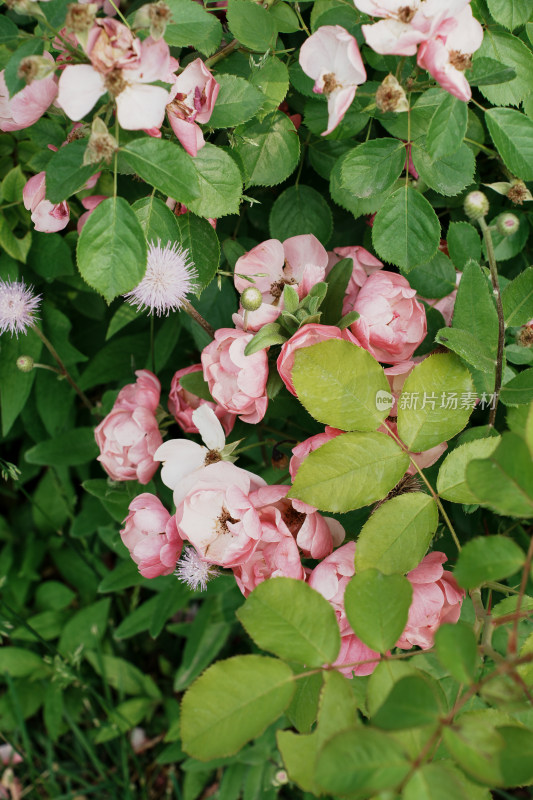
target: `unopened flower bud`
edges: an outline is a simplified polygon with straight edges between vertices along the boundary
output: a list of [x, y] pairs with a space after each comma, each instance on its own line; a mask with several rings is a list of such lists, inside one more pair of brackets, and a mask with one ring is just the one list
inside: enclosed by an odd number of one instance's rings
[[101, 118], [97, 117], [93, 120], [91, 132], [86, 150], [84, 154], [83, 165], [96, 164], [103, 162], [110, 163], [115, 152], [118, 147], [117, 139], [109, 133], [106, 125]]
[[172, 15], [169, 6], [163, 0], [159, 0], [158, 2], [145, 5], [138, 10], [135, 17], [134, 28], [144, 28], [149, 27], [151, 37], [156, 41], [162, 38], [165, 32], [167, 24], [169, 23]]
[[529, 201], [533, 200], [533, 197], [523, 181], [518, 179], [513, 179], [507, 193], [507, 197], [516, 205], [522, 205], [524, 201]]
[[393, 112], [397, 113], [409, 111], [409, 105], [406, 94], [404, 90], [396, 78], [390, 73], [383, 81], [376, 93], [376, 104], [379, 109], [384, 112]]
[[35, 80], [40, 80], [51, 74], [54, 70], [55, 66], [54, 62], [42, 56], [33, 55], [23, 58], [19, 63], [17, 72], [17, 76], [22, 79], [28, 84]]
[[16, 365], [19, 370], [24, 373], [27, 373], [33, 370], [34, 366], [34, 359], [30, 356], [24, 355], [17, 358]]
[[278, 770], [275, 775], [272, 781], [272, 785], [275, 787], [279, 787], [288, 783], [289, 779], [286, 770]]
[[83, 4], [69, 4], [65, 22], [65, 26], [68, 31], [77, 35], [87, 33], [93, 25], [95, 20], [98, 7], [96, 3]]
[[240, 299], [242, 307], [246, 311], [255, 311], [262, 305], [262, 293], [255, 287], [248, 287], [243, 292]]
[[471, 220], [475, 221], [485, 217], [489, 209], [489, 203], [487, 198], [480, 190], [476, 190], [469, 193], [466, 197], [464, 203], [464, 209], [465, 213]]
[[503, 236], [507, 237], [513, 235], [518, 231], [520, 223], [518, 217], [511, 213], [501, 213], [496, 220], [497, 231]]

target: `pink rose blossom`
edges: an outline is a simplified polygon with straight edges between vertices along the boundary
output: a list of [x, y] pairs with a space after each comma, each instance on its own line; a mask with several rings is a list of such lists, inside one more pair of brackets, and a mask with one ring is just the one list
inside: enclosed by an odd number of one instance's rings
[[[34, 124], [45, 112], [55, 99], [58, 90], [56, 77], [53, 73], [40, 80], [34, 80], [10, 98], [4, 75], [4, 69], [0, 73], [0, 130], [6, 132], [21, 130]], [[54, 64], [54, 60], [50, 54], [45, 51], [44, 56]]]
[[107, 74], [115, 70], [133, 66], [137, 67], [139, 63], [141, 54], [141, 43], [139, 39], [134, 37], [130, 29], [122, 23], [116, 20], [107, 18], [102, 19], [98, 18], [95, 22], [88, 35], [87, 45], [85, 50], [94, 68], [102, 74]]
[[[139, 44], [137, 39], [130, 43], [131, 32], [119, 35], [116, 43], [105, 41], [100, 47], [98, 38], [90, 50], [91, 64], [68, 65], [60, 76], [57, 103], [71, 120], [79, 120], [89, 113], [99, 98], [109, 91], [116, 101], [117, 115], [120, 126], [127, 130], [140, 130], [160, 127], [164, 119], [165, 109], [169, 96], [168, 91], [159, 86], [149, 85], [157, 81], [169, 82], [173, 63], [168, 46], [163, 39], [156, 41], [149, 37]], [[100, 20], [117, 25], [122, 24], [112, 20]], [[98, 35], [109, 38], [103, 29]]]
[[289, 392], [295, 396], [297, 396], [292, 380], [292, 370], [294, 366], [295, 353], [299, 349], [304, 348], [331, 339], [342, 339], [356, 343], [356, 341], [347, 328], [343, 332], [335, 326], [323, 325], [316, 323], [311, 323], [302, 326], [288, 341], [283, 344], [277, 360], [277, 368], [280, 376]]
[[328, 263], [328, 255], [325, 249], [313, 234], [305, 234], [289, 238], [282, 243], [276, 239], [270, 239], [258, 245], [237, 260], [234, 272], [235, 287], [240, 294], [250, 286], [256, 287], [261, 293], [266, 304], [280, 305], [282, 292], [286, 284], [294, 285], [300, 299], [306, 296], [315, 284], [324, 280]]
[[456, 623], [460, 616], [462, 603], [465, 595], [464, 590], [460, 589], [452, 573], [445, 571], [441, 565], [448, 559], [443, 552], [430, 552], [415, 569], [408, 573], [407, 577], [413, 588], [413, 597], [410, 608], [406, 627], [396, 646], [407, 650], [415, 646], [425, 649], [432, 647], [435, 633], [442, 623]]
[[146, 578], [151, 578], [172, 573], [180, 556], [182, 547], [182, 541], [178, 533], [175, 518], [169, 514], [157, 497], [149, 493], [142, 493], [133, 499], [129, 506], [129, 513], [124, 522], [124, 527], [120, 532], [123, 543], [128, 549], [132, 558], [139, 568], [139, 572]]
[[120, 408], [132, 411], [139, 406], [143, 406], [154, 414], [159, 404], [161, 389], [160, 383], [155, 374], [148, 370], [137, 370], [135, 373], [137, 379], [135, 383], [124, 386], [120, 391], [114, 404], [114, 408]]
[[[265, 325], [276, 321], [282, 310], [280, 306], [276, 306], [266, 303], [262, 303], [258, 309], [254, 311], [249, 311], [246, 320], [246, 330], [256, 332]], [[232, 320], [236, 328], [244, 330], [244, 310], [240, 304], [238, 312], [232, 315]]]
[[[412, 457], [413, 461], [418, 465], [419, 469], [425, 469], [434, 464], [441, 456], [447, 448], [447, 443], [443, 442], [425, 451], [419, 452], [414, 452], [408, 451], [408, 455]], [[390, 431], [396, 436], [398, 436], [397, 427], [397, 423], [387, 419], [387, 423], [382, 425], [378, 428], [378, 432], [385, 433], [394, 439]], [[411, 476], [417, 474], [417, 470], [414, 464], [410, 464], [406, 474]]]
[[[347, 678], [356, 675], [367, 675], [373, 672], [380, 658], [380, 654], [373, 651], [361, 642], [353, 632], [346, 616], [344, 605], [344, 594], [348, 583], [355, 573], [354, 560], [356, 546], [355, 542], [351, 541], [337, 549], [315, 567], [308, 578], [309, 585], [325, 597], [332, 606], [336, 615], [341, 635], [341, 650], [334, 664]], [[355, 667], [343, 666], [358, 661], [366, 661], [370, 659], [375, 659], [375, 663], [366, 664]]]
[[169, 410], [185, 433], [199, 433], [198, 429], [193, 420], [193, 411], [201, 405], [206, 405], [213, 410], [223, 427], [227, 437], [234, 426], [236, 417], [218, 404], [210, 402], [195, 395], [181, 386], [180, 381], [183, 376], [202, 371], [202, 364], [197, 364], [177, 371], [172, 378], [168, 404]]
[[471, 65], [470, 55], [478, 50], [482, 43], [483, 37], [483, 30], [480, 24], [473, 16], [471, 8], [468, 4], [455, 18], [455, 26], [450, 32], [443, 35], [438, 35], [434, 38], [421, 44], [418, 53], [417, 61], [418, 65], [429, 72], [446, 91], [466, 102], [471, 99], [471, 89], [463, 71]]
[[343, 316], [352, 311], [360, 289], [363, 285], [368, 277], [383, 268], [383, 263], [361, 246], [335, 247], [333, 252], [329, 254], [328, 275], [332, 267], [342, 259], [347, 258], [351, 258], [353, 265], [353, 271], [348, 283], [342, 309]]
[[186, 67], [180, 75], [175, 78], [167, 103], [167, 113], [170, 124], [175, 134], [186, 151], [194, 158], [205, 143], [202, 131], [198, 123], [204, 124], [209, 121], [219, 92], [220, 86], [200, 58], [197, 58]]
[[108, 474], [115, 480], [137, 480], [143, 484], [148, 483], [157, 470], [159, 463], [154, 460], [154, 453], [163, 442], [154, 413], [159, 401], [160, 385], [155, 375], [147, 370], [136, 371], [138, 382], [126, 386], [120, 391], [113, 409], [95, 429], [95, 436], [100, 452], [98, 459]]
[[107, 195], [96, 195], [90, 196], [81, 199], [81, 204], [87, 210], [78, 218], [77, 229], [79, 235], [89, 217], [94, 210], [103, 200], [107, 199]]
[[56, 232], [65, 228], [69, 221], [70, 213], [68, 204], [64, 201], [58, 204], [54, 204], [46, 199], [46, 190], [45, 179], [46, 173], [43, 171], [34, 176], [27, 181], [23, 190], [23, 200], [25, 208], [31, 212], [31, 218], [36, 231], [45, 232]]
[[366, 81], [366, 73], [356, 39], [340, 25], [327, 25], [321, 27], [306, 40], [300, 50], [299, 60], [302, 70], [315, 81], [313, 92], [327, 95], [328, 109], [328, 126], [322, 135], [328, 135], [338, 126], [352, 102], [358, 85]]
[[421, 303], [416, 300], [416, 292], [403, 276], [383, 270], [370, 276], [361, 289], [353, 308], [361, 315], [351, 326], [352, 331], [361, 345], [371, 353], [378, 361], [393, 364], [408, 360], [425, 337], [427, 330], [425, 310]]
[[266, 393], [266, 385], [268, 377], [268, 362], [266, 350], [262, 350], [248, 356], [243, 353], [253, 334], [230, 328], [222, 328], [216, 331], [214, 341], [204, 348], [201, 358], [204, 374], [211, 394], [215, 401], [227, 411], [238, 416], [245, 422], [256, 423], [262, 419], [266, 412], [268, 401]]
[[180, 535], [194, 546], [203, 560], [225, 567], [231, 568], [241, 565], [252, 556], [261, 538], [261, 520], [249, 497], [250, 493], [264, 484], [263, 480], [257, 476], [230, 463], [221, 461], [204, 468], [194, 484], [176, 510], [176, 521]]

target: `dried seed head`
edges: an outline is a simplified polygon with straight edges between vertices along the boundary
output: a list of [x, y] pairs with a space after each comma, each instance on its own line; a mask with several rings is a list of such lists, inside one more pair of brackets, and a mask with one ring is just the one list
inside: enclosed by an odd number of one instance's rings
[[404, 89], [393, 75], [389, 74], [383, 81], [376, 93], [376, 104], [379, 109], [384, 112], [393, 112], [397, 113], [409, 111], [409, 104]]

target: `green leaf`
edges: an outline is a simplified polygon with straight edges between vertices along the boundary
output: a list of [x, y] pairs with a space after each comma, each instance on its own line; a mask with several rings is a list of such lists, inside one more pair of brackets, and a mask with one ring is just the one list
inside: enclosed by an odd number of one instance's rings
[[249, 79], [251, 84], [257, 88], [264, 95], [262, 108], [259, 117], [276, 110], [285, 97], [289, 87], [289, 74], [285, 63], [275, 56], [270, 56], [266, 58], [262, 57], [260, 66], [254, 66]]
[[372, 722], [379, 728], [383, 728], [387, 730], [400, 730], [427, 725], [436, 724], [443, 710], [430, 679], [420, 674], [414, 674], [403, 677], [395, 684], [387, 697], [374, 716]]
[[[282, 182], [293, 172], [298, 163], [300, 152], [299, 137], [290, 117], [277, 110], [262, 120], [255, 119], [235, 129], [235, 151], [242, 161], [246, 186], [273, 186]], [[247, 0], [234, 0], [239, 3], [249, 5], [260, 10], [265, 10]]]
[[97, 647], [107, 628], [110, 605], [110, 599], [106, 598], [96, 603], [87, 606], [74, 614], [64, 627], [58, 646], [59, 652], [64, 656], [72, 655], [81, 645], [84, 651]]
[[463, 270], [470, 260], [479, 262], [481, 255], [481, 244], [478, 232], [469, 222], [451, 222], [448, 229], [447, 242], [450, 257], [457, 270]]
[[304, 664], [310, 667], [334, 663], [341, 645], [337, 620], [332, 607], [321, 595], [304, 582], [290, 578], [279, 577], [260, 583], [238, 611], [237, 616], [255, 643], [262, 649], [273, 653], [280, 658]]
[[181, 146], [167, 140], [148, 137], [144, 137], [132, 141], [120, 149], [120, 153], [129, 166], [146, 182], [166, 195], [191, 208], [191, 202], [200, 197], [200, 187], [198, 177], [195, 170], [196, 162]]
[[60, 148], [51, 156], [46, 169], [46, 198], [53, 203], [59, 203], [83, 188], [88, 180], [96, 171], [96, 166], [92, 164], [83, 167], [83, 159], [88, 140], [80, 139]]
[[26, 183], [26, 178], [19, 164], [7, 172], [0, 185], [0, 196], [5, 203], [22, 202], [23, 198], [23, 190]]
[[344, 597], [345, 610], [351, 626], [358, 637], [369, 647], [377, 652], [384, 653], [395, 646], [406, 625], [413, 592], [410, 582], [403, 575], [385, 575], [376, 569], [367, 569], [353, 576], [347, 586]]
[[440, 468], [437, 483], [437, 490], [440, 496], [453, 502], [467, 504], [475, 504], [477, 500], [468, 487], [466, 480], [466, 470], [468, 465], [472, 460], [487, 457], [495, 450], [499, 443], [499, 437], [495, 436], [472, 441], [455, 448], [452, 452], [447, 455]]
[[282, 714], [289, 704], [294, 691], [293, 673], [287, 665], [276, 659], [254, 655], [245, 655], [218, 662], [206, 670], [187, 691], [182, 702], [181, 715], [182, 746], [186, 753], [201, 761], [228, 756], [238, 752], [244, 744], [259, 735]]
[[4, 645], [0, 650], [0, 675], [8, 674], [11, 678], [23, 678], [30, 679], [44, 677], [50, 673], [50, 667], [44, 663], [41, 657], [30, 650]]
[[456, 287], [456, 273], [452, 261], [442, 251], [438, 250], [431, 260], [416, 267], [409, 272], [409, 283], [411, 288], [415, 289], [420, 297], [425, 298], [436, 299], [444, 297], [452, 292]]
[[[286, 713], [291, 723], [299, 733], [309, 733], [317, 717], [319, 697], [322, 688], [323, 680], [322, 672], [314, 673], [298, 680], [293, 698], [289, 707]], [[326, 674], [335, 674], [332, 672]]]
[[495, 30], [491, 30], [488, 34], [484, 36], [482, 44], [476, 55], [475, 61], [481, 58], [491, 58], [508, 67], [512, 68], [516, 73], [516, 77], [504, 83], [488, 86], [481, 86], [480, 91], [492, 104], [498, 106], [517, 105], [531, 93], [531, 73], [533, 69], [533, 55], [527, 45], [518, 38], [508, 33]]
[[311, 415], [320, 422], [345, 430], [373, 431], [377, 429], [387, 415], [389, 409], [376, 406], [379, 393], [388, 392], [390, 388], [382, 368], [374, 358], [364, 349], [344, 340], [332, 339], [296, 350], [292, 377], [298, 398]]
[[453, 328], [466, 332], [466, 338], [460, 339], [457, 335], [450, 332], [450, 347], [454, 350], [453, 341], [463, 342], [468, 346], [469, 337], [475, 337], [479, 346], [479, 355], [486, 371], [490, 374], [494, 372], [495, 364], [489, 365], [486, 360], [487, 356], [495, 362], [497, 353], [498, 333], [498, 322], [497, 313], [492, 293], [487, 280], [478, 264], [469, 261], [464, 268], [462, 277], [458, 289], [454, 309]]
[[418, 670], [414, 667], [413, 663], [406, 660], [396, 660], [382, 659], [371, 674], [367, 687], [366, 702], [369, 715], [373, 717], [390, 693], [393, 687], [399, 680], [408, 675], [415, 674], [419, 674]]
[[214, 402], [209, 390], [208, 385], [203, 376], [202, 370], [198, 370], [198, 371], [190, 373], [181, 377], [180, 382], [181, 387], [192, 394], [205, 400], [212, 402]]
[[506, 108], [493, 108], [485, 112], [485, 118], [490, 135], [499, 153], [508, 169], [517, 177], [528, 181], [533, 179], [533, 121], [517, 110]]
[[363, 526], [358, 538], [355, 560], [356, 571], [360, 572], [366, 569], [373, 568], [379, 569], [384, 574], [403, 574], [415, 568], [420, 562], [427, 551], [438, 524], [438, 511], [435, 502], [430, 496], [420, 492], [414, 492], [393, 497], [376, 509]]
[[282, 344], [288, 339], [281, 331], [280, 326], [276, 323], [268, 323], [263, 325], [246, 346], [244, 353], [246, 356], [251, 355], [261, 350], [276, 344]]
[[25, 264], [31, 245], [33, 232], [29, 231], [21, 238], [16, 237], [3, 214], [0, 214], [0, 245], [10, 257]]
[[65, 238], [57, 233], [46, 233], [34, 231], [32, 235], [32, 246], [28, 254], [28, 263], [37, 274], [49, 281], [54, 278], [67, 275], [74, 275], [73, 261], [70, 248]]
[[529, 404], [533, 399], [533, 368], [529, 368], [521, 372], [503, 386], [501, 390], [500, 400], [506, 405], [516, 405]]
[[528, 22], [532, 16], [532, 10], [529, 0], [487, 0], [489, 10], [494, 20], [510, 30], [512, 30]]
[[254, 116], [262, 105], [264, 100], [262, 93], [246, 80], [238, 76], [221, 74], [217, 76], [217, 81], [221, 87], [208, 126], [215, 128], [227, 128], [242, 124]]
[[70, 430], [53, 439], [42, 441], [26, 451], [25, 458], [28, 463], [34, 464], [58, 466], [72, 466], [84, 464], [94, 460], [98, 454], [98, 449], [94, 436], [94, 428], [88, 427]]
[[190, 212], [179, 216], [177, 220], [179, 231], [179, 241], [183, 248], [187, 249], [197, 271], [200, 290], [204, 289], [212, 280], [218, 268], [220, 257], [220, 244], [216, 233], [209, 221]]
[[321, 314], [321, 324], [334, 325], [342, 318], [342, 307], [348, 284], [353, 271], [353, 260], [349, 258], [344, 258], [335, 264], [326, 277], [327, 287], [327, 294], [320, 308]]
[[353, 148], [343, 160], [341, 172], [341, 186], [357, 197], [364, 198], [380, 193], [391, 187], [400, 175], [404, 168], [406, 157], [405, 143], [389, 138], [370, 140]]
[[468, 80], [471, 86], [482, 86], [506, 83], [512, 81], [516, 76], [516, 71], [512, 68], [506, 66], [499, 61], [488, 57], [481, 57], [474, 60], [472, 68], [468, 73]]
[[242, 182], [240, 172], [234, 160], [221, 148], [207, 142], [192, 161], [196, 171], [197, 183], [199, 187], [199, 197], [186, 203], [189, 209], [200, 217], [211, 218], [217, 218], [238, 212], [242, 189]]
[[179, 239], [179, 230], [177, 218], [164, 202], [153, 195], [137, 200], [132, 207], [143, 230], [147, 242], [156, 244], [160, 240], [162, 247], [169, 243], [173, 243]]
[[411, 452], [418, 452], [426, 450], [452, 438], [465, 427], [471, 413], [473, 403], [462, 402], [465, 398], [469, 399], [474, 390], [471, 375], [458, 356], [450, 353], [431, 355], [418, 365], [406, 379], [398, 404], [398, 434]]
[[468, 105], [447, 92], [435, 110], [430, 122], [427, 134], [427, 149], [431, 158], [435, 160], [455, 153], [463, 142], [467, 127]]
[[445, 624], [440, 626], [435, 635], [435, 645], [438, 658], [447, 671], [461, 684], [469, 684], [473, 682], [477, 670], [480, 664], [478, 653], [476, 637], [471, 627], [464, 623], [459, 622], [455, 624]]
[[515, 433], [507, 432], [502, 435], [500, 443], [494, 452], [485, 460], [474, 460], [467, 466], [466, 477], [468, 487], [476, 498], [477, 502], [495, 510], [502, 515], [533, 517], [533, 473], [531, 469], [531, 454], [525, 441]]
[[271, 236], [283, 240], [297, 235], [313, 233], [324, 246], [329, 240], [332, 232], [333, 222], [332, 213], [324, 197], [314, 188], [298, 184], [287, 189], [276, 198], [270, 214], [269, 227]]
[[322, 510], [339, 513], [362, 507], [383, 498], [398, 482], [409, 466], [408, 457], [389, 436], [381, 433], [356, 433], [343, 434], [328, 442], [307, 457], [300, 467], [288, 496], [302, 500]]
[[343, 118], [335, 129], [325, 136], [322, 135], [328, 129], [328, 111], [327, 104], [321, 99], [317, 99], [317, 95], [311, 89], [311, 94], [304, 107], [304, 124], [310, 131], [320, 137], [319, 142], [310, 144], [310, 154], [317, 144], [329, 142], [343, 143], [349, 151], [353, 151], [353, 139], [367, 124], [370, 118], [368, 114], [360, 112], [355, 104], [350, 106]]
[[436, 763], [427, 763], [417, 769], [405, 785], [402, 794], [403, 800], [449, 800], [453, 798], [457, 800], [477, 800], [473, 796], [467, 781], [459, 770], [455, 769], [451, 762], [447, 763], [440, 761]]
[[533, 316], [533, 267], [528, 267], [515, 278], [506, 285], [502, 292], [502, 303], [506, 325], [511, 326], [516, 326], [526, 324]]
[[477, 369], [490, 375], [494, 374], [496, 364], [496, 360], [492, 354], [489, 345], [484, 341], [479, 339], [474, 335], [468, 331], [453, 327], [451, 328], [445, 327], [439, 330], [435, 338], [436, 342], [443, 345], [457, 354], [465, 361]]
[[501, 580], [519, 571], [525, 562], [525, 555], [521, 548], [512, 540], [503, 536], [502, 535], [477, 537], [467, 542], [460, 552], [454, 572], [455, 577], [460, 586], [468, 590], [479, 586], [486, 582]]
[[0, 44], [4, 44], [18, 38], [18, 28], [12, 20], [5, 16], [0, 18]]
[[85, 656], [97, 674], [103, 678], [105, 682], [117, 690], [120, 694], [145, 695], [156, 700], [161, 699], [161, 692], [151, 677], [124, 659], [101, 653], [86, 651]]
[[58, 739], [62, 731], [63, 707], [63, 688], [57, 683], [48, 685], [44, 700], [43, 717], [47, 732], [54, 743]]
[[364, 791], [364, 798], [386, 789], [393, 789], [405, 779], [411, 768], [400, 745], [390, 735], [366, 726], [360, 726], [336, 735], [328, 741], [319, 754], [316, 766], [316, 780], [325, 792], [335, 795], [347, 795], [353, 792]]
[[114, 298], [131, 290], [140, 282], [145, 273], [147, 253], [145, 236], [136, 215], [125, 199], [118, 197], [110, 197], [102, 202], [92, 213], [83, 228], [78, 241], [77, 250], [77, 261], [79, 270], [84, 280], [110, 303]]
[[288, 3], [282, 2], [270, 7], [270, 13], [276, 24], [278, 31], [282, 33], [294, 33], [300, 29], [300, 24], [297, 16]]
[[164, 37], [166, 42], [171, 46], [182, 47], [192, 46], [208, 57], [219, 47], [222, 36], [222, 27], [219, 19], [200, 4], [193, 5], [189, 0], [170, 0], [167, 4], [171, 10], [173, 18], [172, 23], [167, 26]]
[[265, 8], [247, 0], [228, 0], [227, 19], [229, 28], [233, 35], [245, 46], [255, 51], [264, 52], [270, 49], [273, 45], [277, 31], [274, 19]]
[[[451, 155], [444, 155], [433, 159], [423, 147], [421, 140], [412, 144], [412, 156], [414, 165], [423, 181], [436, 192], [446, 196], [455, 196], [473, 181], [475, 166], [475, 158], [471, 149], [465, 144], [460, 144], [457, 150]], [[464, 105], [461, 101], [457, 101]]]
[[384, 260], [394, 264], [407, 273], [413, 268], [431, 259], [437, 251], [440, 239], [440, 226], [437, 216], [427, 200], [412, 187], [407, 186], [397, 190], [387, 198], [376, 215], [372, 231], [373, 244], [379, 256]]
[[16, 362], [21, 355], [27, 355], [37, 361], [42, 349], [42, 342], [31, 328], [27, 334], [18, 338], [5, 335], [0, 339], [0, 391], [2, 422], [2, 436], [7, 436], [13, 424], [24, 407], [30, 395], [35, 377], [36, 370], [24, 373], [17, 369]]

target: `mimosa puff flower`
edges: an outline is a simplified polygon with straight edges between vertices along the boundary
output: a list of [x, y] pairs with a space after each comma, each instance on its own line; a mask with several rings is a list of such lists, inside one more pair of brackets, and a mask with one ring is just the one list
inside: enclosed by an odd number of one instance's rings
[[124, 295], [125, 299], [139, 310], [147, 310], [152, 314], [168, 316], [169, 312], [179, 310], [190, 293], [195, 291], [196, 287], [197, 273], [193, 263], [189, 259], [189, 252], [176, 243], [168, 243], [163, 248], [159, 239], [155, 245], [152, 241], [148, 248], [147, 264], [145, 276], [135, 289]]
[[0, 278], [0, 334], [8, 331], [18, 337], [18, 333], [25, 334], [28, 328], [34, 324], [35, 314], [40, 303], [41, 296], [33, 294], [32, 287], [28, 287], [23, 281], [5, 281]]
[[194, 547], [187, 547], [178, 563], [174, 573], [179, 580], [187, 585], [192, 590], [197, 590], [206, 591], [207, 583], [213, 578], [217, 577], [220, 573], [211, 563], [202, 559]]

